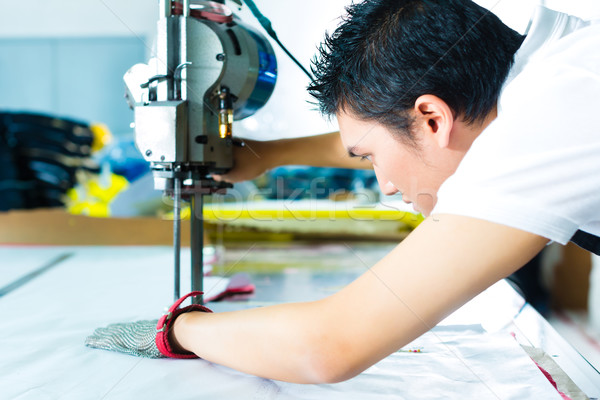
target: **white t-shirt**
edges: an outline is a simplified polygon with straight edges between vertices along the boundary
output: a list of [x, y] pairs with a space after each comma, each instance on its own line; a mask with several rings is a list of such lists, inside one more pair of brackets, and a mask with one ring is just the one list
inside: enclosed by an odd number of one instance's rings
[[454, 174], [445, 181], [438, 192], [438, 201], [431, 214], [451, 214], [469, 216], [518, 228], [566, 245], [578, 229], [600, 237], [600, 26], [541, 8], [526, 40], [517, 54], [515, 65], [499, 99], [498, 116], [474, 142]]

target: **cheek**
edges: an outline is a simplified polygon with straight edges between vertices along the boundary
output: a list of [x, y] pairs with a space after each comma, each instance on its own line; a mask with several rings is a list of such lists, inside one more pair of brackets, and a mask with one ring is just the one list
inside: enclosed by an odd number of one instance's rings
[[384, 195], [389, 196], [394, 194], [399, 191], [395, 184], [386, 177], [378, 167], [374, 165], [373, 168], [381, 191]]
[[406, 163], [401, 155], [393, 156], [388, 157], [384, 157], [374, 160], [374, 166], [379, 170], [379, 174], [385, 179], [391, 182], [401, 191], [406, 190], [406, 185], [407, 179], [412, 175], [411, 166], [407, 163]]
[[431, 186], [426, 168], [418, 157], [413, 155], [404, 153], [395, 157], [383, 158], [376, 162], [381, 174], [395, 186], [402, 194], [404, 201], [415, 203], [422, 203], [427, 204], [427, 209], [432, 200]]

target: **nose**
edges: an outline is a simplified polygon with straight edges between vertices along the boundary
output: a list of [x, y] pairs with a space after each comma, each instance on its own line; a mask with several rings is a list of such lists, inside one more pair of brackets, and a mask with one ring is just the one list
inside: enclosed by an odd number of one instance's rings
[[374, 171], [380, 188], [382, 193], [389, 196], [399, 192], [399, 190], [394, 186], [392, 182], [387, 179], [378, 169], [375, 165], [374, 167]]

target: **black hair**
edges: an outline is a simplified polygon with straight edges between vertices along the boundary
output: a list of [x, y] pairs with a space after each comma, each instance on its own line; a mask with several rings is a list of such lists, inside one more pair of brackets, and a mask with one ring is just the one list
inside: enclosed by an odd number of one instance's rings
[[412, 121], [407, 110], [412, 109], [418, 97], [425, 94], [436, 95], [448, 104], [456, 117], [461, 116], [469, 123], [483, 120], [495, 107], [503, 84], [513, 63], [514, 55], [525, 38], [505, 25], [492, 13], [469, 0], [366, 0], [347, 7], [348, 14], [332, 35], [326, 35], [312, 66], [315, 79], [308, 88], [311, 95], [318, 100], [321, 112], [325, 115], [332, 115], [339, 111], [350, 111], [361, 119], [379, 122], [413, 142], [410, 130]]

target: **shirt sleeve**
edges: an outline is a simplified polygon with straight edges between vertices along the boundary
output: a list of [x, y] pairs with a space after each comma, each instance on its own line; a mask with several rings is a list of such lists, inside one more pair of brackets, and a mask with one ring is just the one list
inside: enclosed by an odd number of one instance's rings
[[521, 229], [563, 244], [567, 243], [576, 231], [587, 226], [599, 226], [600, 216], [600, 59], [591, 57], [575, 64], [571, 62], [554, 62], [554, 66], [548, 67], [552, 60], [546, 59], [528, 67], [505, 88], [500, 101], [498, 117], [474, 142], [454, 174], [444, 182], [438, 193], [438, 200], [432, 214], [454, 214], [483, 219]]

